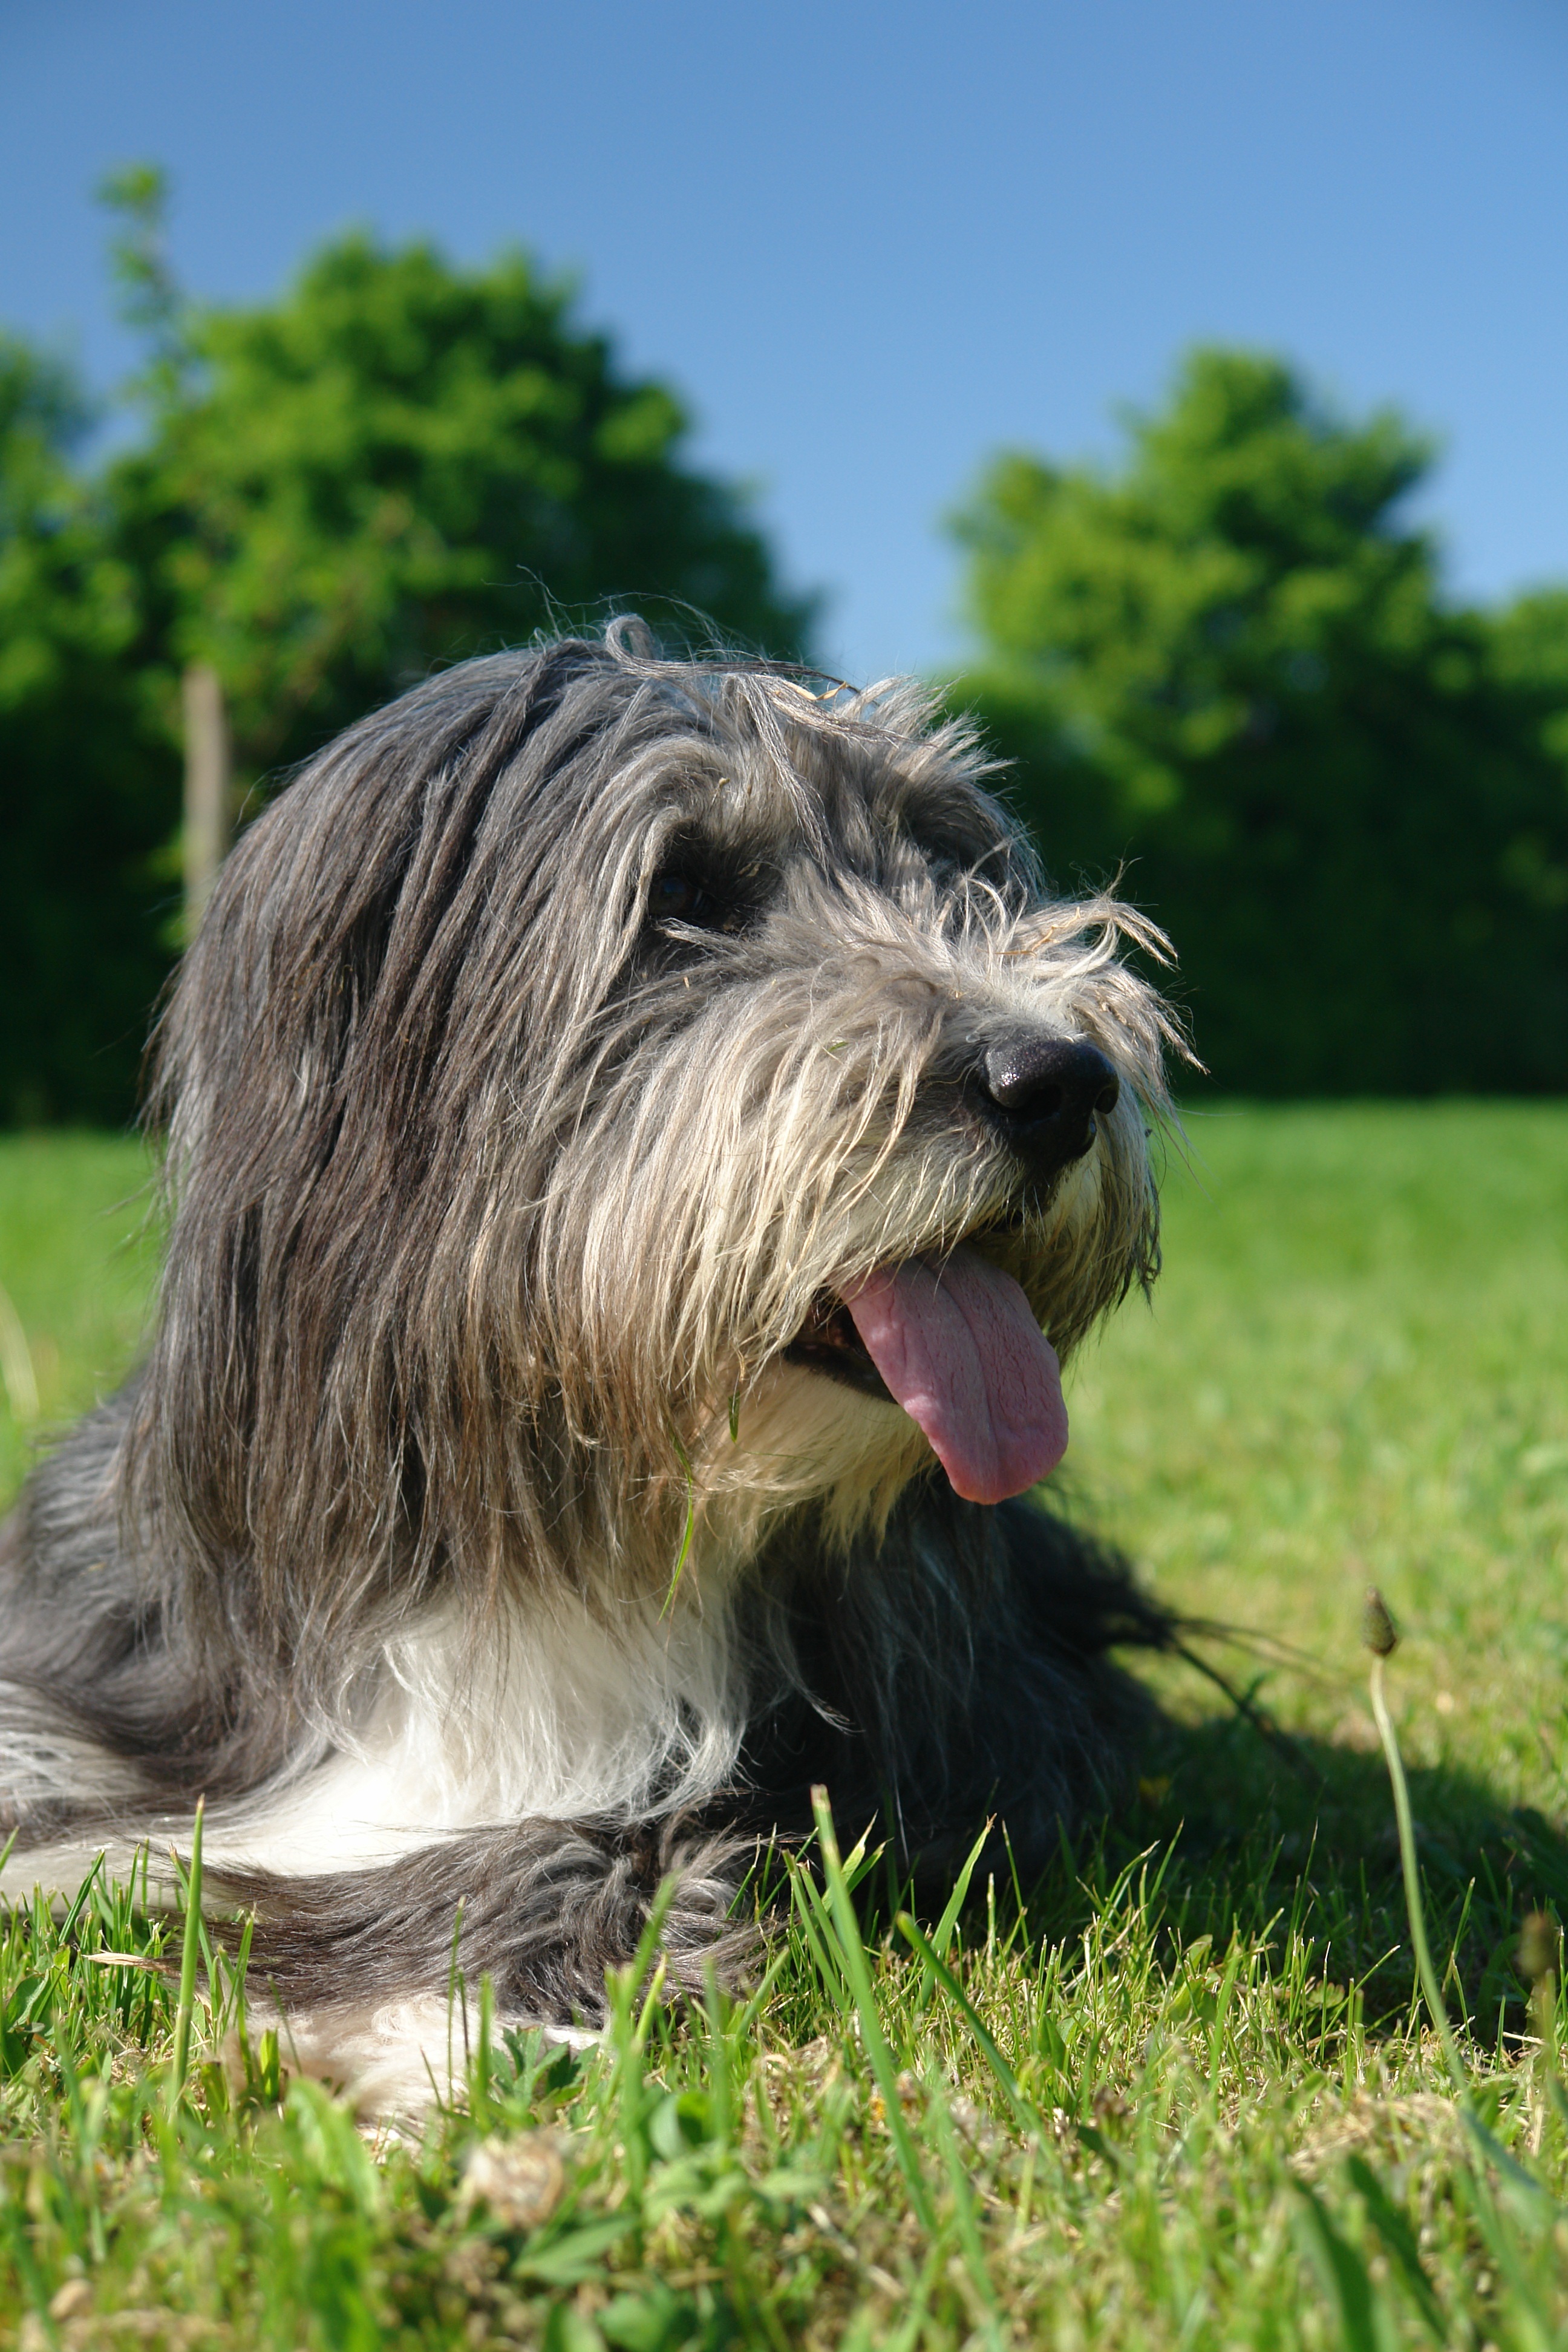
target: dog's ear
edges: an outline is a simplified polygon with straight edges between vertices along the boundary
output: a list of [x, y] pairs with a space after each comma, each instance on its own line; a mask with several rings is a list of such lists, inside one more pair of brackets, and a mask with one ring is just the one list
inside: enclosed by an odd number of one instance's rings
[[[394, 1118], [406, 1121], [447, 1045], [449, 1016], [491, 892], [492, 877], [475, 874], [497, 789], [515, 776], [532, 739], [551, 732], [584, 667], [605, 667], [605, 648], [568, 642], [536, 652], [475, 662], [430, 681], [330, 744], [249, 826], [221, 871], [206, 917], [173, 989], [150, 1048], [149, 1124], [170, 1133], [181, 1173], [218, 1135], [245, 1129], [263, 1158], [280, 1131], [326, 1117], [342, 1125], [357, 1053], [370, 1065], [360, 1074]], [[581, 743], [552, 746], [551, 766]]]
[[[547, 1038], [549, 991], [582, 991], [590, 957], [559, 952], [552, 882], [602, 763], [620, 755], [617, 728], [638, 689], [601, 646], [570, 644], [472, 663], [426, 685], [331, 745], [245, 834], [226, 865], [160, 1030], [156, 1105], [168, 1128], [174, 1236], [145, 1406], [129, 1442], [135, 1508], [190, 1570], [190, 1584], [245, 1608], [282, 1652], [310, 1624], [329, 1673], [333, 1643], [379, 1592], [407, 1602], [434, 1576], [493, 1581], [499, 1543], [553, 1543], [532, 1491], [547, 1475], [527, 1428], [533, 1377], [522, 1232], [537, 1174], [514, 1160], [543, 1126], [518, 1119], [536, 1033]], [[496, 1167], [507, 1138], [510, 1193], [498, 1198]]]

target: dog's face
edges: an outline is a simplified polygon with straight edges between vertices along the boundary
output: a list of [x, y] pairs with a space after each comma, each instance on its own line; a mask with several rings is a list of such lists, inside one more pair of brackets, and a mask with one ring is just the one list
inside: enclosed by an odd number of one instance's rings
[[1156, 1207], [1146, 1148], [1144, 1103], [1160, 1101], [1160, 1022], [1148, 991], [1114, 961], [1111, 909], [1043, 905], [1027, 856], [973, 774], [963, 740], [927, 734], [909, 703], [864, 714], [821, 711], [795, 688], [772, 684], [764, 726], [741, 702], [721, 740], [674, 742], [606, 826], [596, 810], [563, 845], [561, 887], [577, 902], [584, 871], [603, 908], [595, 1002], [570, 1024], [581, 1050], [548, 1120], [554, 1135], [546, 1208], [532, 1241], [554, 1323], [543, 1355], [584, 1434], [630, 1454], [663, 1416], [677, 1428], [701, 1493], [832, 1494], [838, 1527], [886, 1507], [935, 1446], [960, 1494], [992, 1502], [1049, 1472], [1066, 1437], [1056, 1364], [1103, 1309], [1154, 1268]]
[[[746, 1555], [767, 1512], [816, 1499], [838, 1535], [879, 1517], [935, 1450], [958, 1492], [992, 1501], [1048, 1470], [1066, 1436], [1056, 1361], [1155, 1261], [1156, 1208], [1144, 1121], [1164, 1105], [1161, 1052], [1173, 1033], [1156, 995], [1116, 958], [1118, 929], [1158, 940], [1110, 902], [1051, 903], [960, 730], [934, 730], [913, 691], [856, 704], [743, 668], [699, 670], [584, 646], [469, 666], [354, 730], [252, 827], [229, 865], [170, 1016], [163, 1062], [182, 1201], [165, 1318], [205, 1387], [229, 1390], [230, 1509], [255, 1530], [276, 1487], [276, 1542], [346, 1544], [356, 1494], [424, 1576], [482, 1557], [489, 1578], [568, 1559], [640, 1583], [669, 1577], [685, 1523], [699, 1529], [691, 1567]], [[259, 1455], [292, 1444], [291, 1496]]]

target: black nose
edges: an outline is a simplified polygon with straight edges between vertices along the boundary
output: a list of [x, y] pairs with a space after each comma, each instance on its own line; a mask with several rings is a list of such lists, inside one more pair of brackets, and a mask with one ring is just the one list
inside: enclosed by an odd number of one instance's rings
[[979, 1075], [980, 1092], [985, 1110], [1037, 1177], [1049, 1176], [1084, 1156], [1096, 1138], [1095, 1114], [1110, 1114], [1119, 1102], [1120, 1082], [1114, 1067], [1103, 1052], [1085, 1042], [1027, 1035], [1012, 1037], [985, 1050]]

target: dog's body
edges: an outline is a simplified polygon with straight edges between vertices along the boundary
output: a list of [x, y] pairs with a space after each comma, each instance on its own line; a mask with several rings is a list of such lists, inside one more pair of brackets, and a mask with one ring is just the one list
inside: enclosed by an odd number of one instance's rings
[[602, 2016], [605, 1967], [633, 1948], [662, 1875], [679, 1880], [665, 1939], [677, 1980], [731, 1949], [732, 1899], [763, 1836], [801, 1829], [817, 1780], [855, 1830], [879, 1813], [908, 1865], [940, 1875], [994, 1812], [1027, 1872], [1113, 1764], [1127, 1700], [1102, 1653], [1156, 1620], [1082, 1538], [1009, 1496], [1047, 1472], [1066, 1443], [1056, 1355], [1156, 1264], [1144, 1113], [1162, 1108], [1166, 1014], [1113, 952], [1124, 909], [1048, 902], [962, 730], [935, 728], [915, 691], [818, 698], [760, 665], [660, 663], [625, 625], [605, 639], [485, 659], [436, 678], [330, 747], [247, 833], [229, 860], [161, 1029], [158, 1070], [173, 1219], [159, 1328], [146, 1367], [39, 1468], [0, 1543], [0, 1793], [18, 1837], [7, 1885], [58, 1884], [184, 1838], [205, 1793], [209, 1885], [257, 1911], [256, 1963], [330, 2057], [363, 2064], [366, 2017], [446, 1994], [458, 1905], [465, 1977], [490, 1972], [500, 2013], [563, 2026]]

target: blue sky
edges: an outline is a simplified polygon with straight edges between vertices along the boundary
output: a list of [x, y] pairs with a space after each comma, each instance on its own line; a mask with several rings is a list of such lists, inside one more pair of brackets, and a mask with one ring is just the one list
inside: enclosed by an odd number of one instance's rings
[[720, 6], [704, 0], [447, 1], [0, 0], [0, 320], [73, 348], [95, 383], [111, 383], [130, 355], [109, 311], [92, 186], [109, 166], [162, 160], [175, 181], [174, 258], [188, 286], [207, 298], [256, 299], [281, 286], [310, 243], [352, 222], [479, 260], [510, 240], [580, 276], [584, 316], [615, 331], [629, 362], [673, 380], [699, 417], [698, 457], [752, 484], [792, 579], [829, 591], [824, 647], [851, 675], [940, 665], [961, 647], [956, 566], [941, 522], [992, 449], [1016, 444], [1063, 457], [1111, 452], [1116, 406], [1156, 400], [1183, 344], [1205, 336], [1286, 350], [1352, 409], [1392, 399], [1442, 436], [1446, 457], [1421, 510], [1443, 532], [1457, 592], [1489, 598], [1568, 572], [1568, 16], [1561, 0], [980, 0], [968, 5]]

